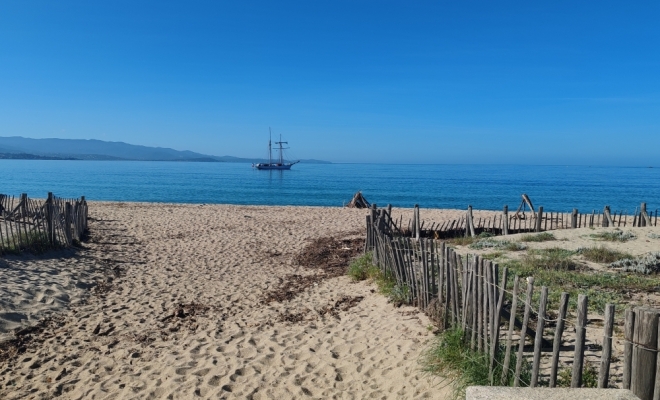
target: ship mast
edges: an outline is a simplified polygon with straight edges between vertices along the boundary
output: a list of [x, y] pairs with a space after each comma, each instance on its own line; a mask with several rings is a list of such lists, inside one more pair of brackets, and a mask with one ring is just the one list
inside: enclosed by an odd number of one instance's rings
[[269, 165], [272, 164], [272, 155], [271, 142], [272, 132], [271, 134], [271, 129], [269, 126]]
[[282, 142], [281, 137], [281, 133], [280, 135], [280, 140], [279, 142], [275, 142], [275, 144], [279, 144], [279, 151], [280, 165], [283, 165], [283, 149], [282, 144], [288, 144], [288, 142]]

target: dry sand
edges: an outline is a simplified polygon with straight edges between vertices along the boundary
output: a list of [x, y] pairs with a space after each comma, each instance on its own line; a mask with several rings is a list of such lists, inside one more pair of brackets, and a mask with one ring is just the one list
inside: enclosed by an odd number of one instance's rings
[[[91, 237], [84, 249], [0, 259], [0, 340], [11, 338], [13, 329], [29, 327], [45, 315], [54, 317], [23, 338], [35, 337], [31, 342], [14, 341], [12, 349], [20, 348], [21, 353], [12, 358], [0, 347], [0, 398], [174, 398], [446, 398], [450, 392], [445, 383], [422, 372], [418, 359], [432, 338], [429, 319], [412, 307], [395, 308], [368, 283], [353, 283], [345, 276], [312, 280], [312, 285], [286, 300], [267, 302], [263, 300], [287, 283], [302, 281], [319, 272], [300, 265], [295, 258], [317, 237], [362, 238], [366, 211], [337, 208], [295, 207], [271, 207], [94, 202], [90, 203]], [[560, 246], [571, 249], [595, 244], [588, 229], [555, 231], [560, 241], [529, 244], [533, 247]], [[608, 245], [637, 255], [660, 248], [660, 240], [647, 237], [650, 232], [660, 233], [658, 228], [634, 228], [640, 238], [628, 243]], [[422, 210], [421, 215], [427, 223], [463, 217], [465, 210]], [[412, 209], [394, 209], [392, 215], [405, 221], [412, 217]], [[475, 211], [475, 218], [490, 216], [495, 212]]]
[[[432, 337], [428, 318], [411, 307], [395, 308], [368, 283], [352, 283], [345, 275], [321, 281], [287, 301], [263, 303], [264, 296], [281, 286], [293, 274], [306, 276], [317, 272], [296, 264], [295, 257], [313, 239], [321, 237], [363, 237], [365, 211], [336, 208], [153, 204], [139, 203], [90, 203], [91, 237], [83, 249], [39, 258], [27, 256], [2, 260], [1, 327], [6, 339], [8, 330], [55, 312], [57, 316], [32, 333], [37, 338], [23, 347], [21, 355], [0, 361], [0, 398], [150, 398], [444, 398], [448, 391], [440, 380], [422, 373], [418, 358]], [[463, 211], [439, 211], [425, 217], [443, 218]], [[293, 323], [282, 319], [282, 315], [293, 315]], [[100, 284], [90, 290], [87, 286], [96, 279]]]

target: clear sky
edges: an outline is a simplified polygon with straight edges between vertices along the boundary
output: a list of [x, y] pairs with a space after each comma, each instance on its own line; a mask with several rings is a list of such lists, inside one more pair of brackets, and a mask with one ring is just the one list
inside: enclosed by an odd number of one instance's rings
[[660, 2], [559, 2], [435, 1], [221, 1], [48, 1], [5, 1], [0, 3], [0, 136], [90, 138], [197, 151], [208, 154], [250, 157], [264, 156], [269, 127], [289, 141], [295, 158], [316, 158], [339, 162], [580, 164], [660, 166]]

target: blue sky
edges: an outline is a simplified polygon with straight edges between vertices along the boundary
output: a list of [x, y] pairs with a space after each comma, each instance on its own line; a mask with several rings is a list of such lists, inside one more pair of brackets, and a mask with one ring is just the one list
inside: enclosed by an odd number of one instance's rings
[[578, 164], [660, 166], [660, 2], [549, 2], [430, 2], [336, 1], [265, 2], [13, 1], [0, 3], [0, 136], [90, 138], [197, 151], [211, 155], [264, 156], [269, 125], [291, 143], [291, 156], [345, 162]]

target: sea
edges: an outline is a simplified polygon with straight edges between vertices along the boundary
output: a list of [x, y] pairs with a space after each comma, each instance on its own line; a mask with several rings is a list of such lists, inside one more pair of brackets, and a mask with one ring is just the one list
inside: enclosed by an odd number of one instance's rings
[[609, 205], [613, 211], [632, 212], [644, 201], [651, 212], [660, 207], [660, 168], [584, 166], [484, 165], [322, 164], [296, 164], [290, 171], [259, 171], [244, 163], [105, 161], [0, 160], [0, 193], [14, 195], [25, 193], [34, 198], [44, 198], [49, 191], [60, 197], [77, 197], [84, 195], [89, 200], [213, 204], [331, 206], [340, 207], [349, 202], [354, 194], [360, 190], [367, 200], [380, 206], [407, 207], [466, 209], [470, 204], [474, 209], [501, 210], [505, 204], [514, 209], [521, 203], [521, 194], [528, 194], [535, 206], [543, 206], [545, 210], [569, 212], [574, 208], [587, 213]]

